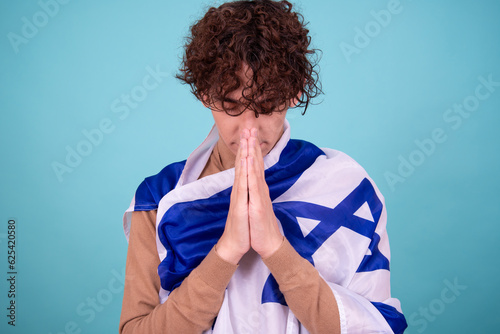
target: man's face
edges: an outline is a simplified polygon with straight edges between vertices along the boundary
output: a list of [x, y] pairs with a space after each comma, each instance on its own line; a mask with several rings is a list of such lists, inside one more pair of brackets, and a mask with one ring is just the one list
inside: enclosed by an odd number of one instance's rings
[[[274, 112], [271, 114], [260, 114], [258, 118], [253, 110], [247, 109], [237, 101], [243, 100], [243, 86], [227, 95], [228, 100], [223, 104], [227, 107], [236, 109], [232, 111], [236, 114], [243, 112], [237, 116], [231, 116], [222, 110], [222, 101], [213, 101], [214, 106], [211, 109], [214, 120], [219, 131], [220, 138], [233, 153], [236, 154], [239, 146], [240, 136], [241, 132], [245, 129], [249, 130], [253, 128], [258, 129], [258, 137], [263, 156], [267, 155], [275, 145], [280, 138], [284, 130], [284, 123], [288, 106], [282, 105], [277, 109], [283, 112]], [[251, 77], [251, 73], [245, 64], [239, 73], [240, 79], [244, 82]]]
[[258, 138], [263, 156], [267, 155], [275, 145], [283, 133], [286, 110], [282, 112], [275, 112], [269, 115], [261, 115], [257, 118], [254, 111], [248, 109], [238, 116], [231, 116], [222, 111], [216, 111], [212, 110], [213, 117], [219, 132], [219, 136], [228, 148], [236, 155], [239, 147], [240, 135], [243, 130], [255, 128], [258, 132]]

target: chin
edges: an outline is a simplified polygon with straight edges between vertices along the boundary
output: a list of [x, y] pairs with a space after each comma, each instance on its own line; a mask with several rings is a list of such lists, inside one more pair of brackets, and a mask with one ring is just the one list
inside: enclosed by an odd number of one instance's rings
[[231, 152], [235, 155], [237, 154], [239, 147], [239, 142], [234, 142], [230, 144], [229, 147], [228, 147]]
[[270, 151], [271, 150], [266, 147], [262, 147], [261, 145], [261, 149], [262, 155], [263, 157], [267, 155]]

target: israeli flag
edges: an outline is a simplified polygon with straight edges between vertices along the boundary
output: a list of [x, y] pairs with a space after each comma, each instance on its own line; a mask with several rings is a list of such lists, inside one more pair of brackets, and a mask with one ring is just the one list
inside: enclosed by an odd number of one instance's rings
[[[290, 139], [290, 126], [286, 120], [284, 134], [269, 154], [264, 157], [265, 175], [274, 209], [281, 231], [297, 252], [314, 266], [333, 291], [339, 309], [342, 333], [402, 333], [407, 326], [398, 299], [391, 298], [389, 265], [390, 253], [386, 225], [386, 212], [383, 197], [363, 168], [344, 153], [330, 149], [321, 149], [305, 141]], [[145, 179], [139, 187], [131, 204], [124, 217], [124, 229], [128, 238], [131, 211], [157, 210], [157, 248], [161, 263], [157, 269], [161, 280], [160, 302], [165, 302], [170, 294], [200, 263], [217, 242], [224, 230], [234, 176], [234, 168], [198, 179], [218, 139], [217, 129], [215, 125], [206, 140], [184, 161], [168, 165], [159, 174]], [[213, 328], [205, 333], [309, 333], [289, 309], [276, 281], [257, 254], [251, 250], [242, 259], [226, 290], [224, 300]]]

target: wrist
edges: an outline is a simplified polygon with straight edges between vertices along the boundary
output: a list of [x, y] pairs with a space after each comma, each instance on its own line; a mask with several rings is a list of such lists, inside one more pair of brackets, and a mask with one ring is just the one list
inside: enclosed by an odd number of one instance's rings
[[215, 250], [218, 256], [227, 262], [236, 265], [238, 264], [244, 254], [237, 250], [228, 243], [226, 242], [221, 238], [217, 244], [215, 246]]
[[260, 252], [259, 253], [262, 259], [266, 259], [272, 256], [282, 245], [284, 241], [284, 236], [280, 234], [280, 235], [274, 238], [268, 243], [268, 247], [267, 247]]

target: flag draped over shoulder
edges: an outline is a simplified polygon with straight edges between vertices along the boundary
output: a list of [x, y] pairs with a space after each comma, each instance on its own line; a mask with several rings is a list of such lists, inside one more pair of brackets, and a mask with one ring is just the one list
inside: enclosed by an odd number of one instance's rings
[[[269, 188], [274, 211], [283, 234], [301, 256], [311, 262], [332, 289], [339, 308], [342, 333], [402, 333], [407, 326], [398, 300], [390, 296], [389, 245], [386, 230], [386, 215], [384, 199], [364, 170], [352, 159], [339, 151], [319, 148], [308, 142], [290, 139], [289, 123], [285, 121], [285, 133], [269, 154], [264, 157], [265, 178]], [[161, 282], [160, 301], [164, 303], [171, 291], [180, 285], [193, 269], [197, 267], [217, 242], [224, 230], [234, 176], [234, 168], [198, 179], [218, 138], [215, 126], [205, 141], [184, 161], [168, 165], [159, 174], [145, 179], [139, 187], [131, 204], [124, 217], [124, 228], [128, 239], [131, 211], [157, 210], [157, 248], [161, 262], [158, 269]], [[272, 333], [307, 333], [288, 308], [276, 282], [256, 252], [249, 252], [243, 258], [226, 291], [223, 304], [211, 333], [267, 332]]]

